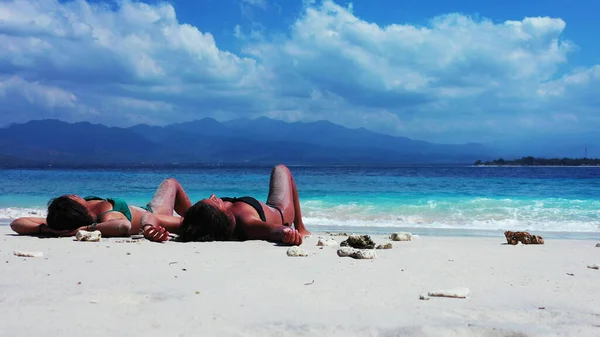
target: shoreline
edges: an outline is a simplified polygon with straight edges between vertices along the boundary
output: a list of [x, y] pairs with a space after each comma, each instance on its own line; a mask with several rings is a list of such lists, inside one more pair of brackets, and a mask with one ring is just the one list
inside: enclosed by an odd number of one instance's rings
[[[313, 235], [318, 235], [327, 236], [331, 233], [363, 234], [379, 236], [384, 236], [396, 232], [406, 232], [422, 236], [431, 237], [459, 237], [504, 238], [504, 230], [519, 231], [527, 231], [533, 234], [540, 235], [545, 239], [562, 240], [600, 240], [600, 230], [587, 232], [551, 231], [542, 231], [519, 228], [507, 229], [473, 229], [451, 228], [413, 227], [387, 227], [383, 226], [377, 227], [351, 226], [332, 226], [308, 225]], [[11, 220], [4, 220], [0, 219], [0, 230], [7, 227], [9, 232], [12, 232], [9, 226]]]
[[[600, 262], [600, 250], [592, 241], [547, 239], [544, 245], [506, 245], [503, 237], [441, 237], [425, 236], [411, 242], [394, 242], [391, 250], [376, 250], [377, 258], [373, 260], [359, 260], [336, 256], [337, 247], [316, 247], [317, 235], [308, 238], [301, 247], [308, 252], [308, 257], [287, 257], [287, 247], [261, 241], [192, 243], [169, 242], [162, 244], [124, 238], [104, 238], [99, 242], [76, 242], [73, 238], [45, 239], [12, 235], [9, 227], [0, 227], [2, 267], [0, 271], [0, 313], [4, 322], [0, 335], [50, 336], [85, 332], [86, 336], [193, 336], [204, 333], [213, 336], [463, 336], [596, 336], [600, 331], [600, 308], [596, 294], [600, 272], [585, 266]], [[446, 298], [418, 299], [424, 291], [465, 287], [471, 291], [466, 299]], [[42, 258], [26, 258], [13, 256], [15, 250], [44, 252]], [[377, 244], [391, 242], [380, 235], [372, 237]], [[35, 324], [24, 318], [35, 312]], [[346, 237], [332, 236], [339, 243]]]

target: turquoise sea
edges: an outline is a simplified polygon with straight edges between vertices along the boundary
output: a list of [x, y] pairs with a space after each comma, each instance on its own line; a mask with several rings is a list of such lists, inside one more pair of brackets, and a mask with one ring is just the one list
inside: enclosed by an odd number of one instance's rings
[[[401, 229], [423, 234], [452, 235], [497, 235], [504, 230], [526, 230], [540, 232], [552, 237], [600, 238], [600, 168], [590, 167], [320, 167], [292, 166], [291, 170], [297, 183], [305, 223], [311, 230], [380, 233]], [[0, 170], [0, 224], [6, 225], [10, 220], [20, 216], [45, 215], [44, 206], [51, 197], [69, 193], [120, 197], [133, 204], [145, 205], [163, 178], [173, 177], [179, 180], [194, 202], [213, 193], [219, 196], [233, 196], [250, 195], [264, 201], [267, 195], [270, 167], [212, 167], [154, 169], [25, 169]]]

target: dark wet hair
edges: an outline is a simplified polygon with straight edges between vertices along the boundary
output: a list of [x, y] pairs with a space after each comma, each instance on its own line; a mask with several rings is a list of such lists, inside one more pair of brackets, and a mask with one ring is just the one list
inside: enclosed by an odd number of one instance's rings
[[48, 213], [46, 219], [47, 226], [56, 230], [71, 230], [83, 226], [88, 226], [93, 224], [94, 220], [88, 212], [87, 208], [67, 196], [62, 196], [52, 199], [48, 203]]
[[185, 214], [179, 229], [179, 241], [184, 242], [197, 241], [201, 242], [214, 241], [229, 241], [233, 239], [232, 223], [228, 214], [211, 205], [200, 202], [197, 202], [189, 208]]

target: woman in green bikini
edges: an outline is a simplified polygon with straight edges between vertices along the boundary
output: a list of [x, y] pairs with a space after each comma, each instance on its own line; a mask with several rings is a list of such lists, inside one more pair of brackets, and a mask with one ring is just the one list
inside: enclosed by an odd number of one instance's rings
[[[182, 217], [191, 205], [190, 200], [179, 183], [174, 178], [167, 178], [160, 184], [149, 203], [143, 207], [131, 206], [121, 199], [115, 198], [102, 198], [93, 196], [82, 198], [76, 195], [65, 195], [52, 199], [48, 205], [48, 213], [46, 218], [32, 217], [25, 217], [14, 220], [11, 224], [11, 228], [20, 235], [73, 236], [79, 230], [98, 230], [106, 237], [120, 237], [143, 233], [145, 237], [153, 241], [165, 241], [168, 237], [168, 230], [172, 230], [179, 226], [180, 221], [177, 217], [173, 217], [173, 210]], [[149, 227], [142, 228], [141, 224], [149, 214], [155, 214], [163, 230]]]

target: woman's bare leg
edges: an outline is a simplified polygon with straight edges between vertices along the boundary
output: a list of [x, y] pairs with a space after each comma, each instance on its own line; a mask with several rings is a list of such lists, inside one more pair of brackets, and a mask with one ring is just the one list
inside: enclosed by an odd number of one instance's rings
[[284, 223], [291, 223], [293, 222], [295, 229], [303, 235], [308, 235], [310, 234], [303, 224], [299, 201], [295, 183], [289, 170], [285, 165], [277, 165], [272, 170], [270, 180], [269, 192], [266, 204], [275, 206], [279, 208], [283, 214]]
[[191, 208], [191, 203], [187, 195], [177, 180], [173, 178], [168, 178], [161, 182], [161, 183], [154, 194], [151, 200], [148, 204], [152, 209], [155, 214], [167, 215], [172, 216], [174, 211], [182, 217], [190, 206]]

